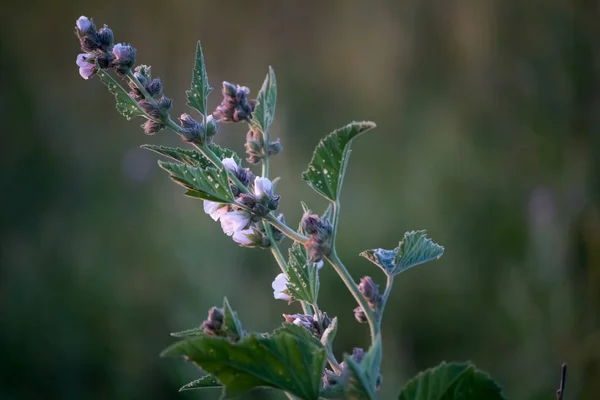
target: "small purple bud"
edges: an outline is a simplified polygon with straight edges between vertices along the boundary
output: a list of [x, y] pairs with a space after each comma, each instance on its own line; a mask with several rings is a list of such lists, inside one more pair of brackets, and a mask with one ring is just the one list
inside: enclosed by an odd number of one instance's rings
[[98, 38], [100, 46], [104, 51], [108, 51], [113, 44], [114, 42], [114, 38], [112, 30], [106, 25], [104, 25], [104, 27], [99, 30], [98, 33]]
[[369, 304], [372, 309], [376, 311], [380, 305], [382, 300], [379, 292], [379, 288], [377, 284], [375, 284], [371, 277], [367, 276], [361, 278], [358, 288], [361, 293], [365, 298]]
[[116, 71], [120, 75], [125, 75], [128, 73], [135, 63], [136, 57], [136, 49], [129, 45], [119, 43], [113, 46], [112, 52], [114, 59], [112, 63]]
[[223, 310], [216, 307], [212, 307], [209, 311], [207, 320], [202, 323], [201, 326], [206, 334], [213, 336], [223, 336], [222, 327], [224, 317]]
[[154, 96], [161, 95], [163, 90], [163, 86], [162, 82], [160, 78], [156, 78], [151, 81], [149, 85], [145, 85], [148, 92], [151, 96]]
[[322, 257], [330, 254], [331, 250], [331, 242], [332, 227], [327, 219], [323, 219], [317, 215], [306, 212], [302, 218], [301, 224], [302, 230], [309, 235], [309, 239], [305, 244], [305, 248], [307, 249], [309, 256], [309, 261], [314, 263], [321, 261]]
[[165, 116], [170, 109], [171, 109], [172, 105], [172, 100], [163, 95], [158, 101], [158, 107], [161, 112], [162, 112]]
[[80, 16], [76, 22], [76, 24], [77, 28], [82, 32], [86, 32], [91, 26], [91, 22], [87, 17], [83, 16]]
[[142, 126], [142, 127], [144, 131], [147, 135], [152, 135], [161, 130], [165, 128], [165, 125], [161, 123], [154, 120], [148, 119]]
[[254, 103], [246, 98], [251, 91], [246, 87], [238, 85], [234, 85], [228, 82], [223, 82], [223, 86], [222, 91], [223, 99], [221, 103], [217, 108], [213, 114], [218, 120], [226, 122], [233, 122], [246, 121], [251, 118], [251, 114], [254, 110]]
[[365, 323], [368, 321], [364, 311], [360, 305], [353, 310], [356, 321], [360, 323]]

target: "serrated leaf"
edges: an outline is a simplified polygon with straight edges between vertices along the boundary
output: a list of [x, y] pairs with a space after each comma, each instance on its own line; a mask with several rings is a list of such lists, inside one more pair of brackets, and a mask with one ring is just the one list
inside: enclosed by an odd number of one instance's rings
[[181, 338], [191, 337], [198, 336], [204, 334], [204, 329], [201, 327], [197, 327], [195, 328], [187, 329], [182, 331], [170, 333], [170, 335], [174, 337]]
[[315, 263], [308, 262], [306, 251], [303, 246], [295, 242], [289, 250], [289, 259], [286, 272], [288, 279], [287, 289], [293, 300], [304, 301], [310, 304], [316, 304], [318, 295], [319, 286], [318, 269]]
[[476, 369], [475, 366], [469, 363], [444, 363], [420, 373], [406, 384], [399, 396], [399, 400], [478, 400], [482, 399], [489, 400], [506, 400], [501, 392], [501, 388], [490, 378], [488, 374]]
[[196, 54], [194, 67], [192, 77], [191, 89], [186, 92], [189, 106], [193, 108], [206, 117], [207, 115], [207, 98], [212, 89], [209, 85], [206, 70], [203, 53], [200, 42], [198, 40], [196, 48]]
[[211, 375], [206, 375], [185, 385], [180, 388], [178, 392], [189, 390], [199, 389], [212, 388], [219, 388], [223, 386], [218, 380]]
[[444, 251], [444, 247], [432, 241], [426, 234], [424, 229], [419, 231], [414, 231], [406, 232], [398, 247], [392, 250], [380, 249], [382, 248], [363, 251], [360, 255], [383, 269], [388, 274], [396, 275], [412, 267], [441, 257]]
[[444, 247], [437, 244], [427, 237], [425, 230], [406, 232], [398, 248], [399, 249], [394, 259], [394, 268], [393, 273], [397, 274], [417, 265], [439, 258], [443, 255]]
[[258, 387], [268, 387], [277, 388], [293, 394], [305, 400], [317, 400], [319, 396], [319, 388], [326, 358], [323, 346], [305, 329], [289, 323], [283, 328], [277, 330], [271, 335], [262, 336], [257, 334], [250, 334], [235, 344], [222, 337], [202, 336], [176, 343], [163, 352], [162, 356], [184, 356], [198, 365], [225, 385], [224, 397], [231, 398]]
[[[153, 145], [145, 144], [140, 147], [154, 152], [169, 158], [175, 161], [183, 163], [192, 166], [198, 166], [202, 168], [214, 167], [213, 163], [201, 153], [195, 150], [177, 148], [167, 147], [159, 145]], [[236, 164], [240, 165], [241, 159], [234, 151], [227, 148], [223, 148], [213, 143], [208, 146], [209, 148], [219, 159], [232, 158], [236, 161]]]
[[269, 127], [274, 119], [277, 99], [277, 87], [275, 74], [273, 68], [269, 66], [269, 72], [268, 72], [256, 99], [257, 103], [252, 114], [251, 125], [253, 131], [262, 133], [263, 135], [268, 132]]
[[376, 127], [375, 123], [368, 121], [362, 122], [353, 122], [332, 132], [320, 141], [314, 152], [308, 168], [302, 175], [303, 180], [307, 182], [310, 187], [329, 200], [335, 202], [339, 197], [346, 168], [350, 153], [351, 141], [363, 133]]
[[227, 299], [228, 298], [224, 298], [223, 311], [224, 316], [223, 319], [222, 329], [227, 337], [232, 340], [235, 341], [239, 340], [243, 335], [243, 330], [240, 321], [237, 316], [237, 313], [233, 311]]
[[223, 203], [230, 203], [234, 201], [233, 195], [230, 190], [229, 182], [225, 171], [220, 171], [214, 168], [206, 168], [196, 167], [184, 164], [159, 161], [159, 166], [170, 173], [171, 179], [193, 193], [185, 193], [202, 199]]
[[98, 68], [97, 74], [100, 79], [107, 87], [110, 93], [114, 95], [116, 102], [116, 108], [128, 121], [133, 117], [146, 115], [139, 105], [119, 83], [110, 75], [104, 70]]

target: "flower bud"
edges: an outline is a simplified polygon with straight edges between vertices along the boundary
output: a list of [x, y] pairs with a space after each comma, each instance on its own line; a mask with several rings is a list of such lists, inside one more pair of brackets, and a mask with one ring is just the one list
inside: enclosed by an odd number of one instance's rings
[[197, 143], [202, 137], [203, 132], [200, 124], [196, 121], [187, 113], [182, 113], [179, 119], [181, 126], [181, 134], [186, 141], [193, 143]]
[[223, 82], [223, 86], [222, 91], [223, 99], [221, 103], [214, 112], [215, 117], [219, 120], [227, 122], [236, 122], [249, 120], [254, 109], [254, 102], [249, 101], [247, 97], [250, 91], [247, 87], [232, 84], [228, 82]]
[[209, 311], [207, 320], [203, 321], [201, 326], [206, 334], [213, 336], [223, 336], [222, 327], [224, 317], [223, 310], [216, 307], [212, 307]]
[[[151, 79], [150, 83], [142, 83], [145, 87], [147, 91], [150, 96], [156, 96], [161, 95], [163, 90], [163, 86], [162, 82], [160, 78], [156, 78], [152, 80]], [[148, 82], [149, 81], [145, 79], [146, 82]]]
[[268, 154], [271, 155], [275, 155], [281, 152], [282, 148], [280, 141], [280, 139], [277, 139], [276, 141], [269, 143], [268, 148]]
[[218, 130], [218, 126], [213, 116], [212, 115], [208, 115], [206, 119], [206, 128], [205, 126], [206, 136], [209, 138], [216, 135]]
[[100, 48], [100, 40], [94, 24], [92, 20], [82, 15], [76, 22], [76, 29], [75, 33], [78, 38], [79, 39], [82, 51], [87, 53], [92, 52]]
[[109, 67], [110, 66], [112, 62], [114, 57], [113, 57], [112, 53], [103, 52], [99, 52], [96, 59], [98, 65], [101, 69], [105, 69]]
[[76, 25], [79, 30], [84, 33], [92, 26], [92, 22], [86, 17], [85, 16], [81, 16], [76, 22]]
[[115, 59], [112, 61], [112, 65], [117, 73], [122, 76], [128, 73], [135, 63], [136, 57], [136, 49], [129, 45], [119, 43], [113, 46], [112, 53]]
[[273, 196], [273, 192], [272, 183], [268, 178], [264, 177], [256, 177], [254, 183], [254, 194], [257, 199], [269, 198]]
[[329, 255], [331, 251], [331, 236], [333, 228], [327, 219], [323, 219], [317, 215], [306, 212], [303, 217], [301, 222], [302, 230], [308, 234], [310, 239], [304, 244], [308, 252], [310, 262], [317, 262], [321, 261], [323, 255]]
[[114, 38], [112, 30], [106, 25], [104, 25], [104, 27], [99, 30], [98, 33], [98, 38], [99, 44], [101, 49], [106, 52], [107, 51], [112, 47], [114, 42]]
[[264, 157], [264, 142], [262, 134], [259, 132], [254, 132], [251, 128], [246, 135], [246, 141], [245, 145], [247, 157], [246, 160], [251, 164], [258, 164]]
[[360, 323], [365, 323], [368, 321], [363, 309], [362, 308], [360, 305], [353, 310], [354, 314], [355, 320]]
[[308, 315], [302, 314], [290, 314], [292, 315], [283, 314], [285, 321], [304, 328], [308, 330], [313, 334], [315, 334], [316, 326], [316, 322], [313, 317]]
[[141, 109], [153, 119], [156, 120], [161, 120], [161, 113], [157, 105], [153, 102], [144, 99], [144, 100], [139, 101], [138, 103]]
[[365, 298], [369, 304], [371, 308], [375, 311], [378, 309], [381, 303], [382, 299], [379, 293], [379, 288], [377, 284], [375, 284], [371, 277], [367, 276], [361, 278], [358, 288], [360, 292]]
[[157, 103], [159, 109], [163, 116], [164, 115], [168, 115], [168, 111], [171, 109], [172, 105], [172, 100], [163, 95], [158, 101]]
[[148, 119], [142, 126], [142, 127], [144, 131], [147, 135], [152, 135], [161, 130], [165, 128], [165, 125], [157, 121], [150, 119]]
[[223, 166], [228, 169], [232, 171], [235, 174], [237, 174], [237, 172], [240, 168], [237, 164], [233, 158], [229, 157], [228, 158], [224, 158], [222, 161]]

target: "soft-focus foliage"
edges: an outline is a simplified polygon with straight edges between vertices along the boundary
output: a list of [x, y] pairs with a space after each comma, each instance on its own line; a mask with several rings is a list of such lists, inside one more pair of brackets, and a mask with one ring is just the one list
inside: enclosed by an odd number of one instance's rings
[[[79, 14], [93, 15], [98, 23], [109, 22], [121, 40], [136, 44], [138, 63], [152, 63], [154, 74], [160, 75], [177, 112], [184, 112], [195, 43], [201, 38], [211, 82], [234, 80], [258, 93], [267, 63], [278, 71], [278, 109], [270, 135], [280, 137], [286, 156], [274, 159], [272, 168], [283, 178], [277, 190], [288, 221], [298, 221], [303, 211], [294, 199], [303, 198], [316, 211], [327, 202], [301, 182], [301, 174], [321, 136], [353, 119], [377, 120], [379, 130], [360, 139], [344, 183], [339, 253], [355, 276], [373, 273], [374, 266], [356, 255], [365, 248], [395, 248], [402, 232], [423, 227], [448, 250], [440, 261], [402, 274], [390, 299], [384, 321], [383, 398], [394, 398], [410, 376], [445, 359], [470, 359], [503, 384], [507, 399], [549, 399], [557, 388], [561, 361], [570, 363], [567, 398], [596, 399], [600, 394], [600, 188], [600, 122], [597, 117], [599, 53], [596, 5], [557, 0], [526, 2], [514, 0], [330, 2], [114, 2], [89, 4], [37, 1], [3, 4], [0, 52], [0, 106], [3, 125], [0, 185], [3, 189], [0, 298], [0, 352], [4, 357], [0, 399], [77, 399], [218, 398], [218, 393], [175, 391], [198, 376], [195, 367], [155, 356], [172, 340], [165, 333], [200, 324], [208, 308], [228, 296], [244, 320], [246, 330], [270, 331], [282, 321], [275, 316], [290, 309], [283, 302], [272, 301], [271, 281], [278, 271], [269, 253], [239, 248], [203, 212], [202, 201], [183, 197], [156, 165], [156, 155], [138, 147], [145, 142], [181, 148], [180, 139], [165, 131], [146, 138], [136, 124], [114, 113], [114, 101], [96, 76], [85, 82], [77, 72], [74, 54], [79, 52], [71, 27]], [[320, 304], [339, 319], [339, 328], [334, 348], [335, 354], [367, 342], [368, 328], [356, 324], [347, 304], [355, 304], [327, 265], [318, 274], [329, 283], [319, 293]], [[245, 127], [224, 125], [218, 140], [242, 154]], [[219, 96], [209, 99], [209, 109], [216, 107]]]

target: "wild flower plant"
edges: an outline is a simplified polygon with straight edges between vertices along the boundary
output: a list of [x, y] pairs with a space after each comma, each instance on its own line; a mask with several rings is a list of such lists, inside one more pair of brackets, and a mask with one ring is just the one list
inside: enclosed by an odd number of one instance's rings
[[[250, 89], [223, 81], [221, 104], [212, 112], [207, 109], [207, 98], [212, 89], [209, 85], [201, 45], [197, 45], [191, 87], [187, 92], [188, 105], [198, 114], [197, 119], [184, 112], [176, 122], [171, 116], [172, 102], [164, 93], [161, 78], [152, 78], [150, 65], [136, 65], [136, 49], [128, 44], [114, 43], [113, 32], [106, 26], [98, 30], [92, 20], [82, 16], [77, 20], [75, 32], [81, 44], [81, 52], [75, 61], [84, 80], [96, 76], [115, 97], [117, 110], [128, 119], [141, 116], [143, 132], [150, 135], [167, 128], [177, 133], [190, 149], [171, 148], [158, 145], [141, 146], [171, 160], [158, 162], [173, 181], [185, 188], [187, 197], [203, 200], [204, 211], [240, 246], [269, 249], [280, 269], [272, 284], [274, 298], [301, 305], [302, 311], [284, 315], [282, 326], [267, 334], [247, 333], [226, 299], [221, 307], [211, 308], [205, 321], [198, 327], [172, 334], [181, 340], [164, 351], [164, 356], [182, 356], [201, 368], [202, 377], [184, 386], [181, 390], [222, 387], [223, 398], [232, 398], [259, 387], [269, 387], [281, 390], [291, 399], [374, 399], [382, 381], [380, 370], [383, 352], [381, 321], [396, 276], [414, 266], [440, 258], [445, 249], [427, 237], [424, 230], [405, 232], [397, 248], [365, 250], [360, 255], [381, 268], [387, 279], [383, 293], [370, 276], [362, 277], [358, 284], [338, 256], [336, 249], [341, 190], [352, 142], [359, 136], [375, 128], [375, 123], [367, 121], [350, 123], [325, 136], [317, 146], [302, 179], [330, 203], [323, 213], [313, 212], [302, 202], [304, 213], [298, 229], [291, 228], [278, 210], [280, 201], [275, 182], [270, 180], [270, 158], [283, 151], [279, 139], [273, 141], [269, 129], [275, 115], [277, 96], [275, 72], [270, 68], [256, 99], [250, 99]], [[399, 396], [400, 400], [503, 399], [500, 387], [485, 374], [468, 363], [444, 363], [420, 373], [405, 385]], [[356, 322], [369, 324], [371, 342], [367, 349], [355, 348], [339, 360], [331, 349], [338, 328], [337, 318], [328, 316], [318, 305], [319, 270], [328, 265], [335, 270], [358, 304], [353, 310]], [[232, 150], [218, 146], [215, 141], [219, 128], [225, 123], [245, 123], [248, 128], [245, 145], [248, 166], [261, 166], [260, 175], [243, 165], [241, 158]], [[287, 258], [280, 248], [284, 237], [292, 239]]]

